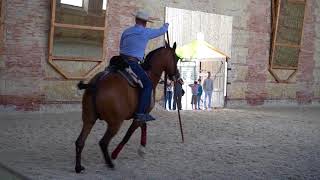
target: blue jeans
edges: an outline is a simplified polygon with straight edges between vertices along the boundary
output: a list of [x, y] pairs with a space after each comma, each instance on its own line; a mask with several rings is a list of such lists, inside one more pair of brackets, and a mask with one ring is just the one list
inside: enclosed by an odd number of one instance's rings
[[201, 95], [198, 95], [197, 98], [197, 103], [198, 109], [200, 109]]
[[166, 91], [166, 96], [165, 103], [166, 105], [168, 101], [168, 107], [171, 111], [172, 108], [171, 107], [172, 102], [171, 104], [172, 100], [173, 91], [172, 93], [172, 91]]
[[[211, 108], [211, 101], [212, 95], [212, 91], [205, 91], [205, 92], [204, 107], [206, 108], [208, 108], [206, 107]], [[206, 101], [207, 103], [207, 98], [208, 100], [208, 107], [207, 105]]]
[[152, 83], [151, 81], [144, 70], [143, 69], [137, 62], [128, 60], [128, 63], [131, 68], [135, 74], [139, 77], [143, 84], [143, 88], [140, 90], [139, 95], [139, 99], [138, 108], [136, 112], [138, 114], [143, 114], [147, 111], [150, 104], [151, 98], [152, 87]]

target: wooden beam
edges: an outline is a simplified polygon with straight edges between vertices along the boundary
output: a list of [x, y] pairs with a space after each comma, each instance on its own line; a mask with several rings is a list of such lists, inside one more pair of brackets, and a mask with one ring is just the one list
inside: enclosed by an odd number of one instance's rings
[[304, 35], [303, 34], [304, 31], [303, 31], [306, 20], [306, 16], [308, 8], [307, 10], [307, 0], [305, 0], [305, 6], [304, 13], [304, 17], [303, 21], [301, 34], [300, 47], [302, 47]]
[[55, 21], [54, 26], [56, 27], [67, 28], [78, 29], [91, 30], [95, 30], [104, 31], [105, 29], [105, 27], [97, 27], [93, 26], [77, 25], [70, 24], [56, 23]]
[[289, 82], [298, 71], [297, 69], [295, 70], [294, 71], [289, 77], [288, 77], [286, 81]]
[[51, 58], [50, 56], [49, 58], [49, 62], [48, 60], [49, 64], [51, 64], [52, 67], [65, 78], [68, 79], [68, 74], [63, 72], [64, 71], [60, 71], [62, 70], [55, 64]]
[[303, 4], [306, 3], [306, 0], [288, 0], [289, 3], [299, 3]]
[[278, 16], [280, 15], [281, 1], [282, 0], [278, 0], [276, 5], [277, 9], [276, 14], [277, 19], [276, 17], [275, 30], [273, 36], [273, 43], [271, 51], [272, 51], [271, 56], [271, 58], [270, 67], [273, 68], [273, 63], [275, 50], [275, 46], [277, 37], [277, 33], [279, 21], [279, 17]]
[[53, 44], [54, 32], [55, 28], [54, 30], [55, 16], [56, 4], [56, 0], [51, 0], [51, 25], [50, 30], [49, 45], [49, 60], [52, 55], [53, 49]]
[[93, 73], [97, 73], [95, 72], [100, 68], [103, 63], [101, 63], [103, 62], [99, 63], [90, 69], [84, 76], [85, 80], [86, 79], [90, 78], [93, 74]]
[[278, 69], [291, 70], [295, 70], [299, 68], [297, 67], [291, 67], [277, 66], [272, 66], [272, 69]]
[[99, 62], [103, 61], [102, 59], [94, 58], [79, 57], [67, 56], [52, 56], [53, 61], [54, 60], [58, 60], [71, 61], [82, 61], [95, 62]]
[[293, 48], [300, 48], [301, 46], [296, 44], [282, 43], [275, 43], [276, 46], [288, 47]]

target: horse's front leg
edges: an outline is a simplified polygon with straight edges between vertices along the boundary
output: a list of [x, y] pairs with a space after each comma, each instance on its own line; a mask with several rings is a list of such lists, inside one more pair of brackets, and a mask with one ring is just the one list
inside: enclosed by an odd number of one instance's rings
[[146, 146], [147, 138], [147, 125], [148, 124], [145, 123], [141, 124], [140, 129], [141, 127], [141, 141], [140, 142], [141, 146], [145, 147]]
[[112, 159], [116, 159], [121, 150], [122, 150], [124, 146], [128, 141], [136, 129], [140, 126], [140, 122], [138, 122], [134, 120], [129, 128], [126, 133], [126, 134], [122, 140], [113, 152], [112, 151], [111, 157]]
[[147, 125], [146, 123], [142, 123], [140, 126], [141, 130], [141, 136], [140, 145], [141, 145], [139, 149], [138, 148], [138, 153], [141, 157], [142, 156], [145, 154], [146, 150], [145, 147], [146, 149], [147, 135]]

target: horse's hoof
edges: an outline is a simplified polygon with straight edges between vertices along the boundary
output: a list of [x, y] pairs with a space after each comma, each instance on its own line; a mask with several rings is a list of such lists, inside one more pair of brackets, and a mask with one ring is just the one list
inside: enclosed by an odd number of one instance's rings
[[139, 156], [144, 157], [144, 156], [146, 153], [146, 148], [143, 146], [139, 146], [138, 152]]
[[80, 165], [81, 166], [76, 166], [75, 169], [76, 173], [80, 173], [82, 171], [86, 169], [84, 167]]
[[110, 169], [114, 169], [114, 167], [115, 167], [113, 163], [109, 163], [107, 164]]

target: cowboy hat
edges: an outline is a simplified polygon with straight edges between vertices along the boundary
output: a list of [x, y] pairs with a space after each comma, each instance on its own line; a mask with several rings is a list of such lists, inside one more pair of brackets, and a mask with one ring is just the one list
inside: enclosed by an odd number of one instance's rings
[[148, 22], [158, 21], [159, 19], [160, 18], [151, 17], [148, 11], [144, 10], [138, 10], [136, 14], [132, 14], [137, 18]]

